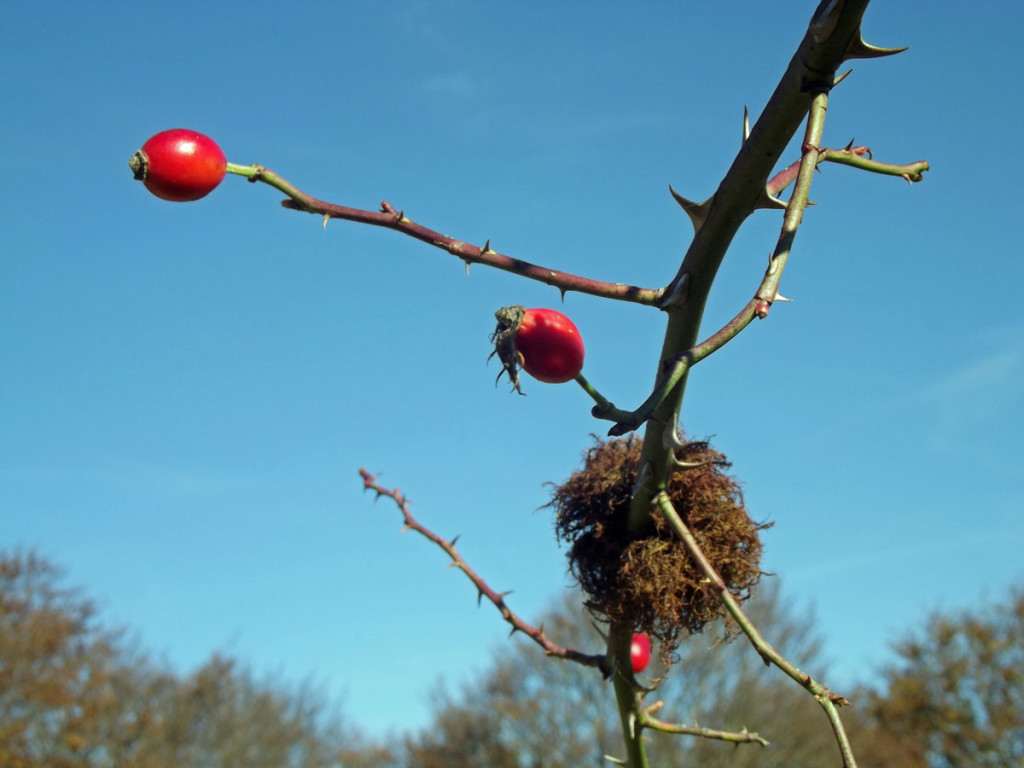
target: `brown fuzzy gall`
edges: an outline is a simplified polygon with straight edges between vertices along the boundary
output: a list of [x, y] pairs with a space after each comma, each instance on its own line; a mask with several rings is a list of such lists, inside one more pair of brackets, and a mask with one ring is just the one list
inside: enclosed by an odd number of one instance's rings
[[[621, 623], [660, 639], [664, 658], [678, 645], [680, 632], [699, 633], [707, 623], [725, 613], [722, 601], [666, 523], [657, 507], [652, 507], [650, 530], [640, 538], [631, 537], [628, 528], [630, 499], [637, 477], [642, 442], [633, 435], [623, 440], [599, 441], [584, 454], [584, 466], [562, 484], [555, 486], [549, 506], [555, 507], [557, 538], [568, 546], [569, 569], [587, 595], [587, 607], [599, 618]], [[729, 461], [705, 442], [691, 442], [676, 457], [685, 462], [707, 462], [695, 468], [676, 468], [669, 476], [666, 492], [734, 596], [741, 600], [748, 598], [760, 577], [761, 544], [758, 532], [769, 526], [752, 522], [744, 506], [742, 492], [736, 480], [726, 473]]]

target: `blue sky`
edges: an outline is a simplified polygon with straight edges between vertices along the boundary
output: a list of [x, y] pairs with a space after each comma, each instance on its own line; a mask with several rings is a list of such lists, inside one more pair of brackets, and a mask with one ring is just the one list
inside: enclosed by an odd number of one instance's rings
[[[510, 395], [486, 363], [495, 308], [511, 303], [562, 308], [587, 340], [586, 376], [619, 406], [639, 404], [649, 392], [664, 321], [656, 310], [572, 294], [475, 266], [390, 232], [282, 210], [276, 191], [230, 176], [210, 197], [188, 206], [160, 202], [132, 180], [126, 159], [157, 130], [186, 126], [214, 136], [233, 163], [263, 163], [318, 198], [374, 210], [383, 199], [430, 227], [541, 264], [602, 279], [658, 287], [672, 278], [692, 231], [667, 187], [700, 200], [712, 192], [739, 146], [743, 105], [757, 116], [802, 35], [814, 2], [502, 4], [400, 1], [384, 5], [327, 3], [9, 3], [0, 24], [3, 254], [0, 287], [0, 548], [34, 548], [56, 561], [101, 607], [105, 621], [130, 627], [143, 646], [184, 671], [221, 649], [264, 672], [323, 682], [354, 720], [377, 733], [424, 724], [433, 682], [468, 680], [505, 640], [506, 626], [431, 544], [401, 531], [397, 510], [364, 494], [356, 470], [363, 465], [409, 494], [420, 521], [445, 536], [460, 534], [459, 550], [526, 619], [535, 619], [569, 583], [546, 503], [545, 482], [565, 479], [601, 424], [589, 418], [590, 402], [578, 388], [526, 382], [527, 398]], [[1018, 3], [987, 3], [966, 14], [960, 4], [878, 1], [865, 17], [868, 42], [912, 47], [896, 58], [858, 63], [830, 101], [825, 144], [867, 143], [883, 161], [929, 160], [933, 169], [920, 186], [831, 166], [819, 175], [780, 290], [793, 299], [693, 371], [682, 420], [691, 436], [712, 438], [733, 462], [754, 517], [771, 521], [764, 564], [799, 606], [815, 605], [833, 665], [827, 680], [836, 689], [874, 673], [892, 641], [934, 609], [962, 609], [1023, 579], [1024, 508], [1022, 259], [1017, 226], [1021, 85], [1014, 58], [1024, 13]], [[732, 316], [757, 287], [781, 219], [761, 211], [737, 236], [704, 319], [707, 333]]]

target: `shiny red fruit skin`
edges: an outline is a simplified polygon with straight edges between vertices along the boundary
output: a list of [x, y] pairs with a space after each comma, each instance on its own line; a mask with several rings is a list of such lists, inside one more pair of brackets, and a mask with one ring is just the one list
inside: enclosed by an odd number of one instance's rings
[[523, 369], [537, 380], [547, 383], [563, 383], [573, 379], [582, 371], [585, 349], [580, 333], [570, 319], [561, 313], [551, 309], [531, 308], [526, 310], [521, 324], [516, 332], [515, 349], [521, 356]]
[[171, 129], [159, 133], [148, 139], [136, 156], [141, 162], [141, 171], [136, 171], [136, 178], [140, 178], [151, 193], [162, 199], [175, 202], [184, 202], [197, 200], [209, 194], [224, 178], [226, 171], [226, 158], [219, 146], [211, 139], [203, 134], [187, 129]]
[[645, 634], [639, 633], [633, 634], [630, 652], [632, 667], [634, 674], [642, 672], [648, 665], [651, 655], [651, 644], [649, 639]]

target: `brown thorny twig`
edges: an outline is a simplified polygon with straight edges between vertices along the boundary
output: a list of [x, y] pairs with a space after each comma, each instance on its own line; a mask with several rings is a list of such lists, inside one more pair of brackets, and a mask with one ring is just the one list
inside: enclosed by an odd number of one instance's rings
[[[611, 674], [606, 654], [587, 654], [572, 648], [557, 645], [546, 635], [543, 625], [535, 627], [524, 620], [509, 608], [505, 600], [509, 592], [497, 592], [470, 566], [456, 549], [457, 536], [447, 540], [421, 524], [414, 518], [409, 509], [409, 500], [398, 488], [388, 489], [378, 484], [376, 476], [364, 468], [359, 470], [365, 489], [373, 491], [378, 499], [383, 496], [391, 499], [402, 514], [405, 523], [403, 531], [413, 530], [441, 548], [451, 559], [449, 566], [458, 568], [469, 578], [478, 591], [478, 605], [485, 596], [497, 609], [502, 617], [512, 628], [510, 635], [521, 632], [541, 647], [546, 655], [599, 669], [606, 677]], [[670, 733], [690, 735], [736, 743], [756, 743], [766, 746], [770, 743], [757, 734], [746, 730], [733, 732], [688, 725], [669, 723], [653, 716], [664, 704], [659, 701], [645, 708], [638, 724], [645, 727]]]
[[508, 607], [504, 599], [509, 592], [499, 593], [492, 589], [480, 575], [476, 573], [456, 550], [457, 535], [449, 541], [417, 522], [409, 510], [409, 501], [399, 489], [385, 489], [376, 482], [377, 475], [370, 474], [366, 469], [360, 469], [359, 473], [363, 480], [365, 490], [373, 490], [378, 498], [383, 496], [391, 498], [402, 514], [406, 525], [403, 530], [414, 530], [441, 548], [451, 559], [450, 567], [456, 567], [466, 575], [478, 590], [478, 605], [484, 596], [497, 608], [503, 619], [512, 626], [511, 635], [518, 631], [523, 633], [543, 648], [547, 655], [571, 661], [606, 671], [606, 659], [604, 655], [589, 655], [571, 648], [559, 646], [550, 640], [545, 633], [543, 626], [535, 627], [523, 620]]
[[[695, 227], [695, 238], [675, 279], [663, 288], [653, 289], [596, 280], [544, 267], [493, 251], [489, 240], [482, 246], [471, 245], [418, 224], [385, 201], [378, 212], [349, 208], [313, 198], [265, 167], [229, 165], [229, 171], [269, 185], [289, 195], [282, 203], [287, 208], [322, 215], [324, 222], [336, 218], [392, 229], [453, 254], [469, 265], [476, 262], [554, 286], [564, 295], [570, 291], [660, 308], [671, 316], [666, 341], [687, 337], [672, 322], [682, 317], [695, 338], [665, 356], [652, 394], [633, 412], [617, 408], [580, 377], [579, 382], [595, 401], [593, 416], [615, 422], [608, 434], [621, 435], [645, 425], [657, 424], [674, 431], [687, 375], [692, 366], [725, 345], [756, 318], [766, 318], [773, 302], [787, 300], [778, 293], [779, 281], [802, 216], [814, 170], [822, 162], [833, 162], [917, 182], [929, 165], [923, 161], [901, 165], [877, 162], [868, 147], [850, 144], [842, 149], [821, 148], [821, 130], [830, 89], [846, 76], [824, 80], [821, 75], [843, 60], [888, 55], [902, 49], [880, 49], [865, 44], [860, 34], [860, 18], [869, 0], [820, 3], [803, 42], [752, 134], [745, 114], [742, 150], [716, 194], [699, 205], [670, 190]], [[645, 728], [741, 742], [767, 743], [761, 736], [746, 732], [732, 733], [669, 723], [653, 717], [662, 704], [643, 705], [643, 689], [619, 665], [629, 641], [625, 628], [611, 626], [607, 654], [587, 654], [557, 645], [539, 628], [524, 621], [507, 607], [504, 593], [494, 592], [455, 550], [456, 539], [446, 540], [418, 523], [409, 512], [407, 498], [397, 489], [385, 490], [367, 470], [360, 470], [365, 488], [392, 499], [404, 516], [406, 526], [437, 544], [477, 587], [479, 600], [486, 596], [509, 624], [541, 646], [548, 655], [593, 667], [614, 678], [622, 716], [629, 764], [642, 768], [648, 764], [640, 733]], [[786, 210], [782, 230], [765, 274], [753, 297], [727, 324], [697, 344], [695, 336], [709, 285], [737, 225], [722, 218], [741, 220], [759, 207]], [[726, 607], [766, 663], [776, 665], [811, 693], [823, 707], [833, 728], [845, 768], [857, 767], [836, 708], [848, 702], [796, 668], [763, 639], [731, 595], [664, 493], [652, 492], [655, 476], [669, 464], [660, 469], [653, 469], [637, 487], [631, 519], [652, 505], [658, 507], [720, 594]], [[794, 112], [794, 89], [808, 96], [807, 126], [800, 159], [772, 177], [741, 216], [720, 213], [725, 209], [737, 213], [737, 191], [759, 172], [752, 169], [779, 146], [783, 122]], [[825, 50], [839, 29], [849, 36], [839, 53]], [[664, 445], [650, 445], [654, 453], [673, 451], [674, 443], [667, 439]], [[780, 192], [795, 182], [794, 191], [787, 203], [777, 198]], [[813, 72], [818, 79], [809, 83], [806, 73]], [[756, 134], [767, 114], [766, 128]], [[641, 467], [641, 477], [653, 464]], [[772, 150], [755, 151], [754, 145]]]

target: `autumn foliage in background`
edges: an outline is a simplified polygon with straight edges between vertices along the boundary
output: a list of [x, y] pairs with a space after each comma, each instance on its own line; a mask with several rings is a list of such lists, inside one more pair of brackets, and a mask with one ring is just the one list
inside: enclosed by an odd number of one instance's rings
[[[579, 665], [551, 663], [525, 641], [497, 655], [491, 667], [460, 691], [437, 690], [430, 725], [377, 742], [362, 734], [313, 686], [257, 679], [236, 660], [218, 653], [190, 674], [176, 674], [135, 648], [123, 632], [103, 627], [90, 600], [64, 585], [58, 567], [32, 552], [0, 553], [0, 765], [4, 768], [156, 768], [162, 766], [277, 768], [402, 768], [442, 766], [521, 768], [542, 763], [555, 768], [593, 764], [619, 740], [615, 708], [603, 691], [604, 681]], [[861, 747], [861, 764], [870, 768], [959, 768], [1024, 765], [1024, 588], [1011, 590], [1005, 600], [959, 615], [934, 614], [923, 631], [901, 640], [879, 686], [857, 691], [849, 725]], [[650, 752], [659, 763], [718, 767], [827, 765], [834, 761], [834, 743], [814, 719], [815, 703], [767, 669], [739, 643], [708, 650], [707, 643], [689, 643], [662, 691], [693, 719], [738, 728], [755, 721], [771, 746], [738, 750], [730, 744], [654, 734]], [[811, 617], [794, 616], [771, 581], [751, 603], [751, 613], [798, 661], [823, 660]], [[569, 593], [544, 621], [575, 644], [592, 640], [576, 594]]]

